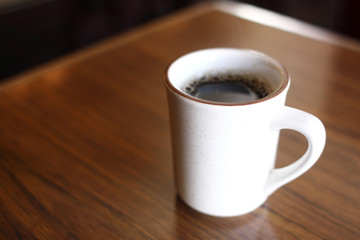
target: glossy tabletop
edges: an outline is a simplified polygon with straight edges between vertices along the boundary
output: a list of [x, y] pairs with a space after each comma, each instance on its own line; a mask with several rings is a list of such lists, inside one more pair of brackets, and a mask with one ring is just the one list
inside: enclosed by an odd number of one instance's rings
[[[233, 239], [360, 239], [360, 43], [273, 13], [242, 4], [223, 3], [197, 5], [165, 17], [103, 42], [0, 83], [0, 239]], [[193, 210], [177, 198], [173, 181], [172, 160], [166, 96], [163, 81], [164, 70], [172, 60], [188, 52], [209, 47], [228, 47], [257, 49], [273, 57], [283, 64], [291, 76], [292, 84], [288, 96], [287, 105], [312, 113], [322, 120], [327, 130], [327, 143], [323, 155], [312, 169], [274, 193], [260, 208], [246, 215], [229, 218], [220, 218], [204, 215]], [[301, 134], [282, 130], [278, 156], [277, 167], [283, 166], [297, 159], [306, 150], [306, 141]]]

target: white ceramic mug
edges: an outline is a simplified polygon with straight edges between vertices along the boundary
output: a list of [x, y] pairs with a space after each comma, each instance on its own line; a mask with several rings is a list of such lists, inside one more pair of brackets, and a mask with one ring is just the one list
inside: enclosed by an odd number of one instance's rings
[[[234, 216], [247, 213], [259, 207], [275, 190], [298, 177], [313, 166], [323, 151], [326, 137], [325, 128], [319, 119], [312, 115], [300, 110], [285, 106], [286, 95], [290, 84], [290, 79], [285, 69], [275, 60], [261, 53], [252, 50], [240, 49], [217, 48], [196, 51], [181, 57], [173, 62], [166, 71], [165, 78], [169, 107], [175, 180], [178, 195], [191, 207], [203, 213], [216, 216]], [[257, 100], [245, 103], [228, 103], [208, 101], [193, 97], [185, 93], [182, 88], [185, 83], [207, 74], [227, 71], [236, 72], [251, 72], [265, 76], [272, 85], [275, 91], [268, 96]], [[300, 132], [308, 139], [308, 148], [303, 156], [286, 167], [274, 169], [280, 129], [290, 129]]]

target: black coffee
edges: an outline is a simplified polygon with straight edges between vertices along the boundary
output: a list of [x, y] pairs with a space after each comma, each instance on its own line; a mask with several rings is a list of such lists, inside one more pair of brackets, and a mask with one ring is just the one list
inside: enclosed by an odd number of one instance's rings
[[256, 76], [246, 75], [221, 74], [215, 75], [205, 76], [199, 79], [197, 79], [191, 82], [184, 87], [184, 91], [188, 94], [195, 97], [206, 100], [219, 102], [232, 103], [241, 103], [250, 102], [267, 96], [273, 91], [269, 82], [265, 79]]

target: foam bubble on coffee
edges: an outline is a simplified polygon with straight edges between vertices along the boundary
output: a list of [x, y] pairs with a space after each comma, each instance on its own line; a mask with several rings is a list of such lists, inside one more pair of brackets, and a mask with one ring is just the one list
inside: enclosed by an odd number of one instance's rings
[[183, 91], [192, 96], [205, 100], [229, 103], [242, 103], [254, 101], [267, 96], [273, 92], [271, 85], [264, 77], [253, 74], [244, 74], [223, 73], [219, 74], [209, 74], [193, 80], [184, 85]]

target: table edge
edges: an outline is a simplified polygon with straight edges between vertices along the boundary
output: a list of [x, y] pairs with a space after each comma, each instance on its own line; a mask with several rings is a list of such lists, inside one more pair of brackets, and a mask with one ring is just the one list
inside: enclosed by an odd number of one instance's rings
[[355, 51], [360, 52], [360, 42], [356, 39], [336, 33], [291, 17], [286, 16], [275, 12], [258, 7], [249, 4], [229, 1], [221, 1], [212, 3], [213, 7], [218, 10], [235, 16], [243, 19], [281, 30], [324, 42]]
[[21, 72], [7, 78], [1, 79], [0, 84], [0, 92], [18, 84], [32, 79], [38, 76], [41, 76], [53, 70], [63, 68], [71, 64], [96, 55], [104, 51], [110, 50], [116, 47], [122, 46], [130, 41], [135, 40], [145, 35], [147, 35], [158, 30], [182, 21], [188, 19], [201, 15], [214, 9], [214, 5], [210, 4], [199, 3], [191, 7], [179, 10], [159, 18], [153, 20], [121, 33], [114, 35], [85, 47], [63, 55], [47, 62]]
[[[150, 33], [184, 20], [193, 18], [213, 10], [219, 11], [228, 14], [250, 21], [274, 28], [338, 46], [354, 51], [360, 52], [360, 42], [356, 40], [338, 34], [286, 16], [248, 4], [228, 1], [203, 2], [198, 3], [190, 7], [176, 11], [166, 16], [156, 19], [125, 32], [108, 38], [79, 50], [66, 54], [48, 62], [15, 75], [1, 80], [0, 85], [0, 92], [8, 88], [23, 82], [45, 74], [55, 69], [60, 69], [69, 65], [100, 53], [122, 45], [128, 42], [139, 38]], [[260, 15], [267, 16], [266, 20], [257, 18], [255, 18]]]

